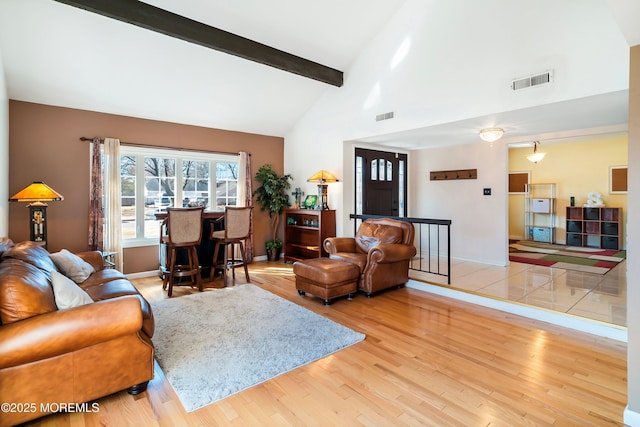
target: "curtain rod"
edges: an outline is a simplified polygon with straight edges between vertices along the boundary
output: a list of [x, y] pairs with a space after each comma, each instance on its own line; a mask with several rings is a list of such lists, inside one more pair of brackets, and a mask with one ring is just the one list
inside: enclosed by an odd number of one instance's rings
[[[120, 140], [120, 144], [123, 145], [144, 148], [164, 149], [168, 150], [205, 153], [215, 154], [232, 155], [238, 155], [238, 152], [230, 152], [207, 150], [184, 148], [177, 148], [158, 146], [147, 144], [143, 144], [121, 141]], [[94, 138], [83, 137], [78, 138], [82, 141], [87, 141], [92, 142]], [[98, 138], [101, 144], [104, 143], [104, 138]], [[246, 153], [250, 156], [252, 154]]]

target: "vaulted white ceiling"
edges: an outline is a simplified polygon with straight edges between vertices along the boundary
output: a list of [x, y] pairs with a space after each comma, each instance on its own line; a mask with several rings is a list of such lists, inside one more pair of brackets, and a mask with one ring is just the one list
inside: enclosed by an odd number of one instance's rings
[[[342, 89], [157, 33], [50, 0], [1, 0], [0, 5], [0, 47], [10, 99], [180, 123], [271, 135], [284, 136], [315, 102], [327, 91], [338, 91]], [[192, 0], [188, 2], [175, 0], [146, 0], [147, 3], [345, 72], [345, 81], [349, 76], [349, 67], [405, 2], [401, 0], [325, 0], [321, 2], [294, 0], [235, 0]], [[459, 130], [476, 128], [486, 119], [513, 124], [523, 137], [543, 133], [550, 135], [561, 134], [568, 124], [553, 122], [562, 118], [561, 112], [567, 105], [552, 105], [545, 107], [498, 113], [493, 117], [478, 117], [362, 139], [369, 142], [415, 148], [425, 134], [438, 135], [473, 137], [473, 133]], [[572, 107], [583, 110], [582, 122], [570, 125], [608, 129], [626, 121], [626, 93], [620, 92], [572, 101]], [[607, 0], [608, 4], [630, 46], [640, 43], [640, 31], [632, 18], [640, 15], [640, 3], [635, 0]], [[510, 135], [517, 140], [519, 133]]]
[[[323, 83], [219, 52], [50, 0], [3, 0], [0, 4], [0, 53], [3, 57], [9, 98], [18, 100], [181, 123], [271, 135], [283, 136], [322, 93], [333, 88]], [[325, 0], [318, 2], [291, 0], [263, 1], [194, 0], [187, 2], [175, 0], [148, 0], [147, 3], [333, 68], [344, 71], [370, 39], [404, 1], [402, 0]]]

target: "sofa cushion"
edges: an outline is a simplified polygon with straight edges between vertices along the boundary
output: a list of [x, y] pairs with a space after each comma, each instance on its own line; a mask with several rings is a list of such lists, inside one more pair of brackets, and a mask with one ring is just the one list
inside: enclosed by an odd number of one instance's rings
[[356, 265], [359, 269], [361, 275], [364, 270], [367, 263], [367, 255], [368, 254], [364, 253], [339, 252], [334, 254], [330, 254], [330, 259], [332, 259], [347, 262]]
[[35, 242], [30, 241], [26, 241], [15, 244], [3, 252], [2, 259], [12, 258], [13, 259], [21, 260], [49, 273], [52, 271], [57, 271], [57, 268], [49, 256], [49, 252], [40, 245]]
[[363, 222], [359, 227], [355, 238], [356, 244], [361, 251], [368, 253], [370, 249], [381, 244], [393, 244], [402, 242], [403, 232], [401, 228], [387, 225]]
[[89, 295], [73, 281], [61, 273], [55, 271], [51, 273], [51, 280], [56, 304], [59, 310], [75, 307], [86, 304], [92, 303], [93, 301]]
[[49, 282], [49, 275], [44, 271], [26, 262], [15, 259], [4, 259], [0, 264], [0, 320], [4, 325], [42, 314], [57, 310], [53, 290]]
[[94, 286], [86, 287], [83, 285], [81, 286], [89, 295], [94, 301], [98, 301], [128, 295], [134, 295], [139, 294], [137, 290], [129, 280], [123, 279], [119, 279], [106, 282], [102, 284]]
[[79, 284], [85, 291], [90, 287], [100, 285], [107, 282], [120, 279], [126, 279], [125, 275], [119, 271], [115, 269], [105, 269], [96, 271], [92, 274], [86, 280]]
[[60, 252], [50, 254], [50, 257], [61, 272], [72, 280], [77, 283], [82, 283], [94, 272], [94, 268], [88, 263], [83, 260], [78, 256], [63, 248]]
[[114, 298], [127, 295], [134, 295], [139, 298], [141, 305], [143, 320], [143, 331], [151, 338], [154, 332], [155, 322], [151, 308], [148, 302], [142, 296], [131, 282], [125, 279], [113, 280], [97, 285], [86, 287], [82, 283], [82, 287], [95, 302]]

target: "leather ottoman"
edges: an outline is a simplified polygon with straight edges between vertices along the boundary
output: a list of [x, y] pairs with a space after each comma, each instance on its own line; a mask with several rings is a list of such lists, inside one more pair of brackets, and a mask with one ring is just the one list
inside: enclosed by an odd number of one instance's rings
[[323, 299], [325, 305], [329, 305], [331, 299], [346, 295], [350, 301], [357, 289], [357, 285], [360, 273], [359, 269], [356, 265], [346, 262], [322, 257], [300, 261], [296, 261], [293, 265], [293, 271], [296, 277], [296, 288], [301, 296], [304, 296], [307, 292]]

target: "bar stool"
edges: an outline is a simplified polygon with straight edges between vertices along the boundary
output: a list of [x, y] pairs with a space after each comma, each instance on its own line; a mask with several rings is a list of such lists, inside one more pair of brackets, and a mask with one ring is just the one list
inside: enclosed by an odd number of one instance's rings
[[[216, 269], [223, 269], [223, 282], [226, 287], [227, 269], [231, 267], [233, 279], [235, 277], [235, 267], [243, 266], [247, 282], [250, 282], [247, 264], [246, 254], [244, 245], [244, 241], [250, 237], [252, 216], [251, 216], [253, 207], [230, 207], [225, 207], [224, 224], [224, 229], [216, 231], [212, 228], [210, 235], [215, 244], [210, 280], [213, 280]], [[233, 251], [229, 260], [229, 250], [233, 250], [235, 244], [239, 244], [241, 259], [236, 259]], [[224, 252], [223, 261], [219, 262], [218, 258], [220, 247]]]
[[[164, 240], [167, 246], [167, 265], [162, 269], [163, 281], [163, 290], [168, 288], [168, 297], [172, 296], [173, 286], [196, 286], [199, 291], [203, 290], [200, 278], [200, 269], [196, 247], [200, 245], [202, 234], [202, 224], [203, 208], [198, 206], [193, 208], [167, 208], [167, 235]], [[178, 257], [179, 251], [186, 252], [187, 259], [185, 264], [179, 263]], [[179, 280], [188, 276], [190, 280], [184, 283]]]

